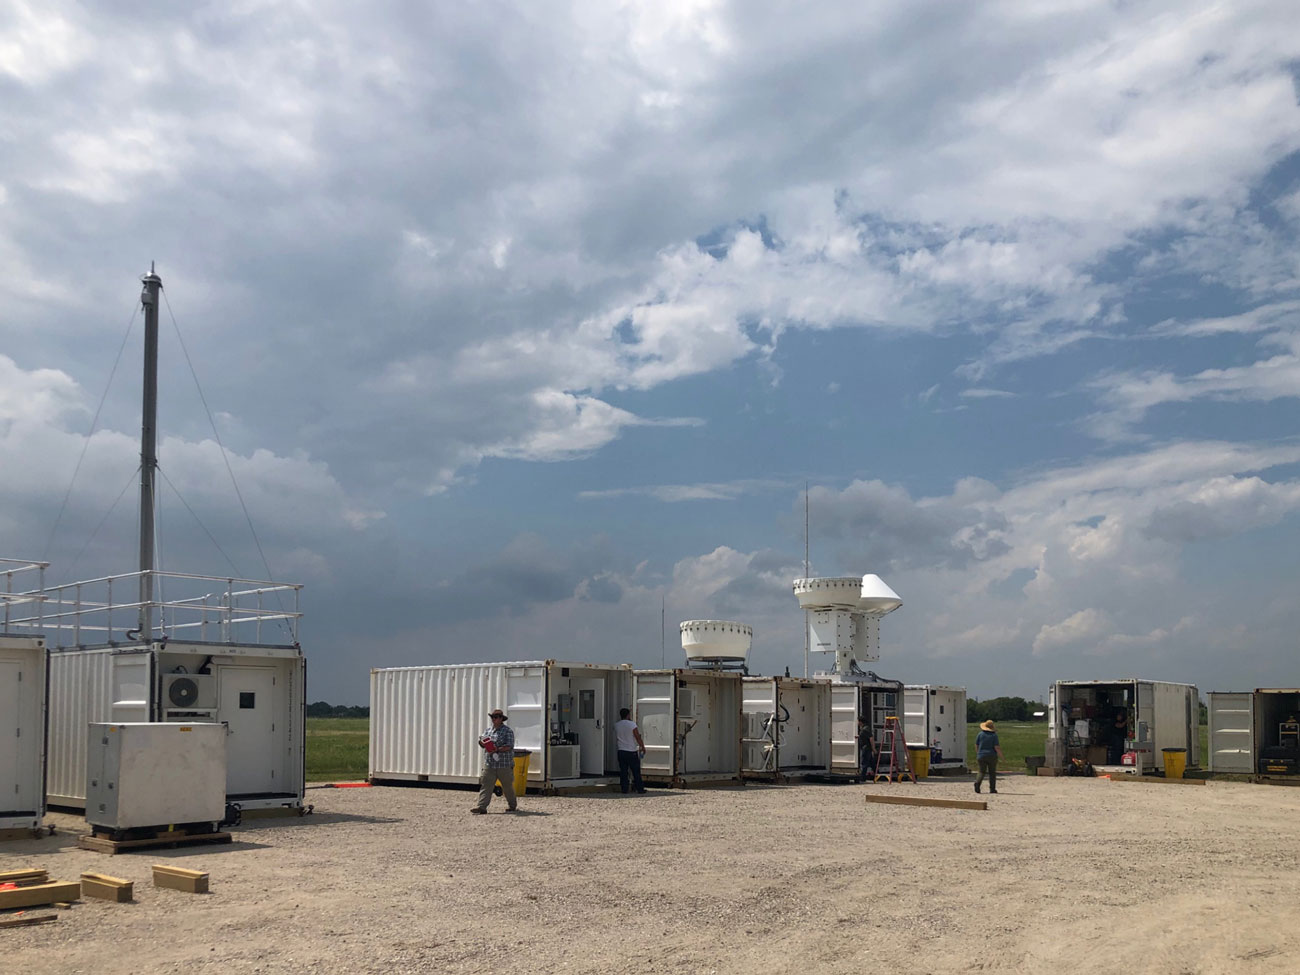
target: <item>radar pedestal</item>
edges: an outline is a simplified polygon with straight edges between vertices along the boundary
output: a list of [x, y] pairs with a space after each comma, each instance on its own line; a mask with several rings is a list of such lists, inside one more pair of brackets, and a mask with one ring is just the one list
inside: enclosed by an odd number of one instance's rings
[[814, 652], [833, 653], [835, 661], [833, 673], [842, 681], [864, 678], [868, 673], [857, 664], [877, 661], [880, 655], [879, 619], [902, 605], [902, 599], [875, 574], [860, 577], [831, 577], [796, 579], [793, 584], [793, 590], [806, 617], [809, 651]]

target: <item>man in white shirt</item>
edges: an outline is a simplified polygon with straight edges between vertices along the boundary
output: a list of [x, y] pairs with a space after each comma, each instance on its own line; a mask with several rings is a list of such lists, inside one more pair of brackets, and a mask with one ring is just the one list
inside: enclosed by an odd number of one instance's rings
[[642, 781], [641, 768], [641, 757], [645, 752], [645, 747], [636, 723], [630, 719], [630, 709], [623, 707], [620, 711], [620, 719], [615, 725], [621, 791], [625, 794], [629, 793], [629, 772], [631, 773], [632, 785], [636, 792], [642, 794], [646, 792]]

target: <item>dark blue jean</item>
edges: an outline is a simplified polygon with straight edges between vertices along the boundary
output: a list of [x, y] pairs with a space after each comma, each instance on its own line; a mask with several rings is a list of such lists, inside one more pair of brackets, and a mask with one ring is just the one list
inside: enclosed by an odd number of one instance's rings
[[639, 793], [645, 791], [642, 780], [640, 755], [638, 751], [629, 751], [619, 750], [617, 754], [619, 767], [621, 792], [625, 794], [629, 792], [629, 771], [632, 778], [632, 787]]

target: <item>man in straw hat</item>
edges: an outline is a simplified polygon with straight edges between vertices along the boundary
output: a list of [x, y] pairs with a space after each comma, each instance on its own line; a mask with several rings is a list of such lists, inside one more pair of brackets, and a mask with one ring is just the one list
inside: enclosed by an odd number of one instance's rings
[[499, 781], [509, 811], [516, 811], [517, 800], [514, 788], [514, 752], [515, 734], [506, 724], [508, 717], [498, 707], [489, 714], [491, 725], [483, 734], [477, 743], [484, 752], [484, 765], [480, 777], [480, 788], [477, 803], [471, 810], [472, 814], [485, 815], [493, 795], [494, 788]]
[[981, 729], [976, 740], [976, 754], [978, 766], [978, 774], [974, 784], [975, 793], [981, 793], [981, 785], [987, 773], [989, 781], [989, 793], [997, 794], [996, 783], [998, 760], [1002, 754], [995, 725], [991, 718], [981, 723]]

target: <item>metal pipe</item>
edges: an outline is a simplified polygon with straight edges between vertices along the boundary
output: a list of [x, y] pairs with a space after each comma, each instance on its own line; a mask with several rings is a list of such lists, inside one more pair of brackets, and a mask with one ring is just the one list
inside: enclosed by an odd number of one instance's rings
[[151, 605], [153, 596], [155, 482], [157, 465], [156, 449], [158, 325], [158, 299], [162, 284], [151, 262], [151, 271], [143, 279], [141, 302], [144, 308], [144, 328], [145, 332], [142, 416], [140, 490], [140, 535], [139, 544], [140, 598], [139, 633], [142, 640], [149, 641], [152, 633]]

